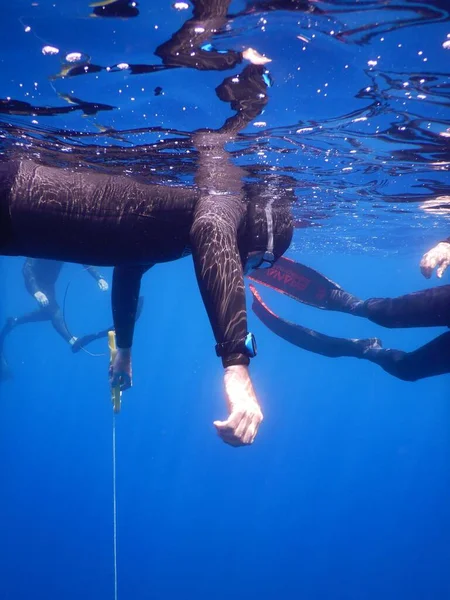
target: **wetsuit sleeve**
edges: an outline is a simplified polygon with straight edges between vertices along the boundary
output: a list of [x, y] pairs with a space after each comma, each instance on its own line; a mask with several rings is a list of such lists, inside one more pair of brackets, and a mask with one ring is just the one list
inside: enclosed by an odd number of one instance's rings
[[27, 288], [33, 295], [41, 291], [37, 283], [37, 280], [34, 271], [34, 267], [35, 259], [27, 258], [25, 261], [23, 268], [23, 275], [25, 280], [25, 284]]
[[[247, 333], [247, 319], [243, 273], [237, 241], [237, 233], [245, 217], [245, 206], [240, 197], [232, 194], [228, 196], [202, 196], [197, 204], [191, 231], [191, 243], [196, 274], [199, 287], [217, 344], [229, 343], [244, 339]], [[239, 364], [249, 365], [249, 359], [246, 355], [237, 353], [221, 356], [224, 367]]]
[[97, 283], [100, 279], [104, 279], [101, 274], [100, 274], [96, 268], [90, 265], [83, 265], [85, 269], [95, 280]]
[[146, 266], [116, 266], [113, 271], [112, 292], [112, 309], [117, 346], [122, 349], [131, 348], [133, 339], [142, 276], [152, 265]]

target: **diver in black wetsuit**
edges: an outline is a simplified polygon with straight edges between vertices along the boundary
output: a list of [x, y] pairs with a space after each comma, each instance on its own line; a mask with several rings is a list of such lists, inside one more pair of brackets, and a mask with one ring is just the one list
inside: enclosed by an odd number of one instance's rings
[[[252, 273], [251, 279], [269, 286], [298, 300], [324, 309], [342, 312], [366, 318], [382, 326], [391, 328], [430, 327], [439, 326], [450, 327], [450, 285], [440, 286], [394, 298], [373, 298], [363, 301], [348, 293], [320, 274], [295, 262], [283, 259], [265, 274]], [[450, 373], [450, 332], [444, 333], [415, 351], [405, 352], [394, 349], [383, 349], [379, 339], [354, 339], [334, 338], [281, 319], [266, 306], [255, 288], [251, 286], [254, 299], [253, 310], [257, 315], [272, 331], [298, 347], [329, 357], [353, 357], [365, 359], [377, 364], [393, 376], [406, 381], [414, 381], [432, 376]], [[439, 279], [450, 264], [450, 238], [438, 244], [423, 256], [420, 267], [425, 277], [429, 278], [436, 267]]]
[[[8, 373], [7, 364], [3, 354], [3, 346], [7, 335], [18, 326], [29, 323], [51, 321], [52, 325], [58, 334], [76, 351], [89, 342], [107, 336], [107, 330], [80, 338], [74, 337], [68, 330], [61, 310], [56, 298], [55, 286], [64, 263], [60, 261], [40, 259], [27, 258], [23, 267], [23, 273], [26, 290], [35, 298], [39, 305], [37, 310], [19, 317], [9, 317], [0, 333], [0, 352], [2, 368], [0, 372], [0, 379]], [[101, 291], [107, 291], [109, 287], [107, 282], [93, 266], [84, 265], [85, 269], [96, 281]]]
[[125, 388], [131, 384], [131, 349], [141, 277], [153, 264], [175, 260], [192, 253], [199, 286], [216, 340], [216, 351], [225, 368], [224, 381], [230, 416], [225, 422], [214, 422], [221, 438], [231, 445], [249, 444], [255, 438], [262, 416], [248, 371], [249, 359], [256, 354], [255, 342], [247, 327], [243, 271], [270, 266], [289, 248], [292, 236], [291, 197], [287, 202], [282, 190], [272, 190], [272, 196], [249, 200], [244, 191], [242, 178], [245, 172], [231, 161], [225, 147], [250, 120], [260, 113], [266, 102], [267, 79], [263, 67], [250, 64], [239, 76], [227, 78], [217, 91], [221, 98], [233, 103], [236, 115], [229, 118], [221, 129], [214, 131], [198, 131], [193, 138], [200, 157], [195, 188], [143, 184], [131, 178], [42, 166], [30, 160], [12, 161], [0, 165], [0, 252], [4, 255], [21, 255], [75, 262], [114, 266], [112, 297], [118, 352], [111, 371], [111, 384], [121, 383]]

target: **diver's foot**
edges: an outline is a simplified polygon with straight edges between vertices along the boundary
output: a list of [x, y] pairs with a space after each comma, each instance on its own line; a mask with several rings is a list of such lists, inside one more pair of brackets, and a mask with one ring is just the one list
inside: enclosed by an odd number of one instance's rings
[[382, 349], [382, 341], [378, 338], [371, 338], [364, 340], [360, 340], [363, 351], [364, 354], [369, 351], [374, 350], [378, 350]]
[[104, 332], [93, 334], [87, 335], [77, 338], [71, 345], [71, 349], [74, 354], [78, 352], [90, 343], [96, 340], [106, 336]]
[[352, 356], [358, 358], [367, 358], [367, 354], [374, 350], [378, 350], [382, 349], [382, 343], [380, 339], [376, 338], [370, 338], [366, 339], [355, 339], [347, 340], [351, 343], [347, 347], [345, 356]]
[[358, 315], [360, 314], [364, 306], [364, 302], [355, 296], [341, 289], [331, 290], [327, 304], [327, 308], [331, 310]]
[[84, 344], [84, 338], [82, 337], [80, 337], [76, 339], [72, 342], [69, 342], [71, 347], [72, 352], [75, 353], [79, 352], [82, 348]]

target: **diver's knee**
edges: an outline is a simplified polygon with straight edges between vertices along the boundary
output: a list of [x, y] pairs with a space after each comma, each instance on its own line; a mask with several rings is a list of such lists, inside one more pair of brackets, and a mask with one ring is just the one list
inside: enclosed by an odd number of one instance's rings
[[414, 382], [420, 379], [416, 366], [409, 359], [408, 353], [401, 352], [399, 356], [395, 357], [394, 361], [394, 365], [393, 374], [397, 377], [403, 381]]
[[379, 365], [389, 374], [401, 380], [410, 382], [417, 381], [420, 377], [417, 367], [411, 359], [409, 354], [405, 352], [393, 349], [373, 348], [375, 349], [369, 349], [365, 354], [365, 358]]

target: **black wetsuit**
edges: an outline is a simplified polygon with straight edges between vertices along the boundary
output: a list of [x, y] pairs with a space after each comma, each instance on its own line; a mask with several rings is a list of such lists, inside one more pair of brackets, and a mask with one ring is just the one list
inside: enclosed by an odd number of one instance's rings
[[[198, 155], [195, 187], [175, 187], [145, 184], [127, 177], [45, 167], [31, 161], [11, 162], [0, 166], [0, 252], [6, 255], [22, 255], [84, 263], [114, 266], [112, 297], [114, 322], [119, 349], [131, 347], [142, 274], [154, 264], [174, 260], [192, 253], [199, 287], [217, 343], [216, 350], [225, 365], [248, 364], [249, 358], [244, 343], [248, 332], [242, 267], [249, 252], [264, 252], [268, 249], [269, 229], [266, 208], [270, 209], [273, 220], [274, 258], [280, 257], [290, 245], [293, 229], [291, 206], [295, 195], [288, 196], [282, 187], [266, 186], [268, 191], [256, 197], [244, 183], [247, 173], [232, 161], [225, 147], [249, 122], [261, 113], [267, 103], [268, 76], [263, 66], [250, 64], [240, 74], [227, 77], [216, 90], [219, 99], [230, 104], [236, 113], [217, 130], [198, 131], [192, 135]], [[193, 18], [167, 43], [156, 50], [167, 66], [190, 66], [194, 68], [218, 70], [231, 67], [242, 61], [242, 54], [231, 51], [202, 50], [202, 44], [226, 23], [226, 16], [230, 0], [195, 0]]]
[[[389, 328], [433, 327], [443, 326], [450, 327], [450, 284], [427, 289], [395, 298], [372, 298], [350, 310], [350, 313], [367, 318], [378, 325]], [[380, 365], [385, 371], [403, 380], [414, 381], [431, 376], [450, 373], [450, 332], [445, 332], [427, 344], [410, 353], [394, 349], [368, 348], [361, 357]]]
[[[21, 255], [81, 263], [115, 266], [113, 286], [113, 307], [118, 346], [124, 348], [131, 347], [141, 276], [152, 264], [175, 260], [192, 252], [201, 293], [218, 343], [224, 344], [223, 364], [248, 364], [248, 356], [240, 350], [247, 331], [244, 285], [241, 265], [249, 251], [264, 250], [267, 242], [267, 224], [263, 207], [251, 209], [241, 192], [242, 182], [234, 179], [233, 165], [215, 160], [218, 144], [214, 138], [208, 151], [209, 134], [205, 133], [201, 141], [203, 162], [201, 167], [209, 172], [201, 180], [205, 185], [203, 189], [147, 185], [122, 176], [111, 176], [85, 171], [80, 172], [42, 166], [30, 160], [4, 163], [0, 167], [0, 250], [3, 255]], [[273, 205], [275, 253], [279, 257], [289, 246], [292, 235], [292, 219], [285, 205]], [[210, 192], [210, 182], [214, 180], [214, 196]]]
[[[394, 298], [373, 298], [362, 301], [348, 293], [320, 274], [309, 268], [289, 260], [282, 260], [266, 273], [255, 272], [251, 277], [254, 281], [264, 284], [302, 302], [325, 309], [343, 312], [366, 318], [379, 325], [389, 328], [431, 327], [438, 326], [450, 327], [450, 285], [440, 286]], [[414, 381], [428, 377], [450, 373], [450, 332], [445, 332], [427, 344], [411, 352], [382, 348], [381, 343], [378, 339], [351, 339], [332, 337], [287, 321], [277, 316], [262, 300], [257, 291], [253, 288], [254, 301], [253, 310], [262, 321], [275, 333], [296, 346], [321, 355], [331, 357], [353, 357], [365, 359], [380, 365], [385, 371], [402, 380]]]

